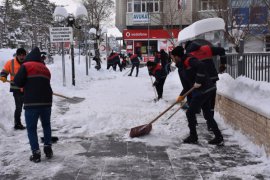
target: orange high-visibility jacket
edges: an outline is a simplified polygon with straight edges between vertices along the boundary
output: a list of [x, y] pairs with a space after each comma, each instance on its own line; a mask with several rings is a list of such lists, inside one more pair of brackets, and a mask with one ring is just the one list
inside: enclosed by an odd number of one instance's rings
[[[1, 72], [1, 76], [6, 77], [9, 75], [10, 75], [10, 81], [14, 81], [13, 80], [15, 76], [19, 70], [21, 66], [21, 65], [18, 61], [16, 57], [15, 58], [7, 61], [3, 68]], [[15, 83], [11, 83], [10, 89], [11, 91], [15, 90], [19, 90], [21, 89], [13, 84]]]

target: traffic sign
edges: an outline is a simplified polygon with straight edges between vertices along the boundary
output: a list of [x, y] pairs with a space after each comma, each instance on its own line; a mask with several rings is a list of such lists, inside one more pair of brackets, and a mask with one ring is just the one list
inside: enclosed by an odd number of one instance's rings
[[50, 30], [50, 41], [53, 42], [72, 42], [73, 40], [73, 31], [72, 27], [51, 27]]

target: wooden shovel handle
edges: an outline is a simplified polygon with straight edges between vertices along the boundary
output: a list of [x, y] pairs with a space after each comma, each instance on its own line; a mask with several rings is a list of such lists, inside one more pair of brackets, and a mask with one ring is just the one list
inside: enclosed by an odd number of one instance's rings
[[[53, 93], [53, 95], [57, 96], [68, 99], [73, 99], [71, 98], [57, 93]], [[8, 80], [5, 82], [12, 83], [12, 81]]]
[[[154, 119], [148, 124], [150, 124], [154, 123], [156, 121], [169, 110], [175, 105], [178, 103], [177, 101], [175, 102], [169, 107], [160, 114]], [[195, 88], [193, 87], [182, 96], [185, 97], [191, 93]]]
[[68, 99], [72, 99], [71, 98], [57, 93], [53, 93], [53, 95], [57, 96]]

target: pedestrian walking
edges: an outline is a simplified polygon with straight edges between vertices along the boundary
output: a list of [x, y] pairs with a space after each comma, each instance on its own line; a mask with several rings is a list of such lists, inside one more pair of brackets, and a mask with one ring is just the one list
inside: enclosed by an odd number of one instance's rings
[[[214, 84], [211, 80], [203, 62], [200, 61], [196, 58], [187, 54], [184, 54], [184, 47], [178, 46], [172, 50], [172, 55], [173, 59], [176, 64], [180, 63], [186, 76], [183, 80], [192, 85], [196, 89], [192, 91], [192, 96], [188, 111], [187, 109], [186, 114], [188, 121], [188, 125], [190, 132], [189, 136], [182, 141], [185, 143], [197, 143], [198, 139], [196, 128], [196, 122], [197, 124], [196, 116], [196, 112], [202, 108], [204, 117], [209, 123], [213, 131], [215, 138], [207, 142], [210, 144], [219, 145], [223, 145], [223, 137], [214, 118], [211, 113], [210, 99], [216, 88]], [[178, 102], [180, 102], [184, 99], [183, 96], [179, 96], [177, 99]], [[190, 89], [184, 89], [185, 93]]]
[[12, 59], [8, 60], [5, 64], [1, 72], [1, 75], [0, 80], [5, 83], [7, 80], [7, 76], [10, 75], [10, 92], [14, 93], [13, 94], [14, 99], [15, 103], [14, 120], [14, 129], [17, 130], [23, 130], [26, 128], [22, 125], [21, 120], [21, 115], [23, 104], [24, 98], [23, 89], [20, 88], [16, 85], [15, 85], [13, 81], [15, 76], [18, 72], [18, 71], [24, 60], [27, 53], [25, 49], [23, 48], [18, 48], [16, 52], [16, 56]]
[[49, 70], [42, 61], [40, 50], [37, 46], [26, 56], [25, 61], [21, 66], [19, 70], [14, 79], [15, 84], [20, 87], [24, 88], [24, 100], [25, 118], [28, 136], [32, 152], [32, 155], [30, 156], [30, 160], [36, 163], [41, 161], [41, 154], [38, 141], [37, 128], [37, 123], [40, 116], [44, 137], [44, 146], [43, 150], [47, 158], [51, 158], [53, 156], [53, 152], [51, 146], [51, 117], [52, 95], [52, 90], [50, 84], [51, 75]]
[[158, 95], [157, 99], [154, 100], [157, 101], [162, 98], [163, 94], [163, 89], [164, 85], [167, 75], [165, 71], [160, 64], [155, 62], [149, 61], [147, 62], [147, 66], [149, 73], [150, 76], [154, 76], [155, 78], [155, 82], [154, 80], [153, 86], [155, 86]]

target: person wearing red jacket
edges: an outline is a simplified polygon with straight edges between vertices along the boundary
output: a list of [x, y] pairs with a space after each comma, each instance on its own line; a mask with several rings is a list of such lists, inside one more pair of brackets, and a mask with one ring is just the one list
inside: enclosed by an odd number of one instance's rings
[[150, 76], [154, 76], [155, 78], [155, 82], [153, 84], [155, 87], [157, 91], [158, 96], [156, 100], [157, 101], [162, 98], [163, 94], [163, 89], [164, 85], [167, 75], [167, 74], [164, 69], [161, 65], [160, 63], [152, 62], [153, 61], [148, 61], [147, 64], [147, 66], [149, 73]]
[[[196, 40], [192, 41], [187, 41], [185, 45], [185, 47], [186, 53], [194, 57], [203, 62], [207, 69], [209, 74], [210, 78], [216, 87], [216, 83], [219, 79], [218, 74], [213, 58], [215, 56], [220, 56], [220, 61], [219, 72], [222, 73], [225, 71], [226, 67], [226, 58], [225, 49], [221, 47], [216, 47], [208, 45], [209, 44], [202, 45], [197, 42], [198, 41], [203, 41], [198, 39], [197, 41]], [[211, 105], [211, 113], [214, 118], [215, 99], [216, 97], [216, 90], [215, 90], [210, 99]], [[213, 130], [212, 129], [209, 123], [207, 121], [207, 126], [209, 131]]]
[[13, 81], [15, 76], [16, 75], [24, 60], [27, 53], [25, 49], [21, 48], [18, 48], [16, 52], [16, 57], [6, 62], [1, 72], [1, 75], [0, 80], [5, 83], [7, 80], [7, 76], [10, 75], [10, 92], [14, 93], [13, 94], [14, 99], [15, 103], [14, 122], [14, 129], [17, 130], [23, 130], [26, 128], [22, 125], [21, 120], [21, 115], [23, 104], [23, 90], [16, 86]]
[[130, 54], [129, 55], [132, 65], [131, 71], [129, 75], [127, 76], [132, 76], [133, 71], [136, 66], [136, 77], [138, 77], [139, 70], [140, 62], [138, 54], [132, 54], [134, 55]]
[[[178, 46], [172, 50], [172, 54], [173, 60], [178, 67], [182, 67], [182, 70], [185, 75], [182, 80], [185, 81], [188, 86], [183, 86], [183, 92], [187, 92], [189, 90], [189, 86], [193, 86], [195, 88], [192, 92], [192, 97], [189, 106], [188, 111], [187, 109], [186, 114], [188, 121], [188, 126], [190, 130], [189, 136], [182, 141], [185, 143], [197, 143], [198, 139], [196, 128], [196, 122], [197, 124], [196, 115], [197, 111], [202, 108], [204, 117], [209, 123], [212, 129], [215, 136], [212, 140], [208, 141], [209, 144], [218, 145], [223, 145], [223, 137], [214, 118], [211, 113], [211, 107], [210, 102], [212, 95], [215, 91], [216, 87], [212, 81], [209, 76], [208, 69], [206, 69], [204, 63], [193, 56], [191, 56], [188, 54], [184, 54], [184, 50], [182, 46]], [[177, 99], [178, 102], [181, 102], [184, 98], [183, 96], [179, 96]]]
[[51, 158], [53, 156], [53, 152], [51, 146], [51, 122], [50, 124], [51, 116], [52, 96], [53, 92], [50, 83], [51, 75], [49, 69], [47, 68], [42, 60], [40, 51], [38, 47], [36, 47], [26, 56], [25, 61], [21, 66], [18, 72], [14, 78], [14, 83], [19, 87], [24, 88], [24, 100], [25, 118], [28, 136], [32, 152], [32, 155], [30, 156], [30, 160], [36, 163], [41, 161], [41, 154], [38, 142], [37, 129], [37, 125], [39, 117], [40, 117], [44, 135], [44, 152], [47, 158]]

